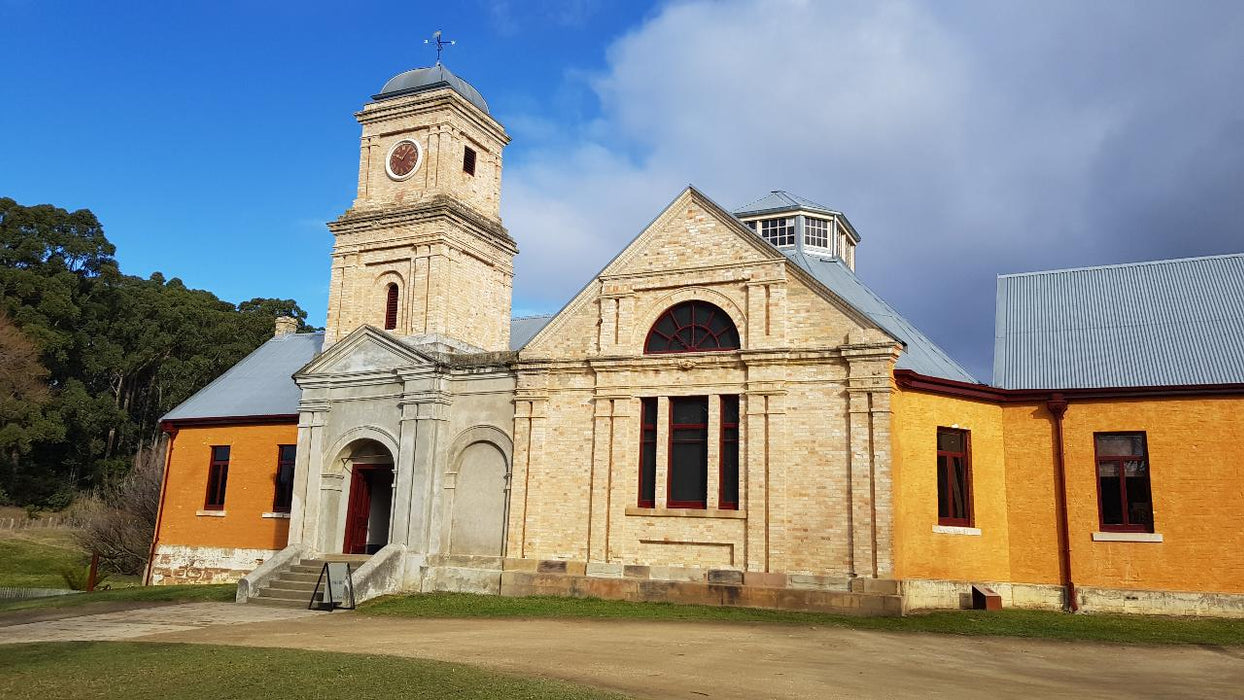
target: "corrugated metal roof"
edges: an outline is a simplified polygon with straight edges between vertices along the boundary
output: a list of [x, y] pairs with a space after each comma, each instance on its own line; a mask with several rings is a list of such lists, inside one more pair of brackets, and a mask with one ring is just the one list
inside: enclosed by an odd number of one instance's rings
[[[319, 332], [283, 336], [270, 339], [219, 377], [164, 416], [161, 420], [193, 420], [209, 418], [290, 415], [299, 413], [300, 391], [291, 376], [314, 359], [322, 347], [324, 334]], [[517, 317], [511, 320], [510, 350], [519, 350], [552, 319], [552, 315]]]
[[998, 277], [993, 384], [1007, 389], [1055, 389], [1231, 383], [1244, 383], [1244, 253], [1008, 275]]
[[510, 350], [515, 351], [522, 349], [536, 334], [554, 318], [554, 314], [542, 315], [512, 318], [510, 332]]
[[861, 281], [842, 261], [804, 254], [791, 250], [781, 250], [785, 255], [850, 305], [858, 310], [892, 336], [905, 343], [906, 347], [896, 363], [896, 368], [912, 370], [921, 374], [972, 383], [980, 382]]
[[230, 417], [286, 415], [297, 414], [301, 391], [292, 379], [293, 373], [313, 359], [323, 345], [324, 333], [289, 334], [270, 339], [216, 379], [164, 416], [162, 420], [179, 420]]

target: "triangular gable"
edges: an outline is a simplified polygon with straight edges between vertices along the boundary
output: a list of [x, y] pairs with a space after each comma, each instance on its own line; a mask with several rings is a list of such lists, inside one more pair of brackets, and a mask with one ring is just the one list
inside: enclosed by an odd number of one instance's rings
[[590, 280], [524, 347], [537, 348], [546, 338], [554, 337], [562, 326], [584, 306], [593, 302], [597, 295], [595, 290], [600, 278], [625, 269], [632, 260], [644, 251], [649, 233], [660, 229], [687, 206], [693, 204], [697, 205], [733, 233], [763, 259], [783, 263], [788, 274], [834, 306], [863, 328], [874, 329], [890, 335], [866, 314], [837, 295], [805, 270], [789, 262], [779, 250], [742, 223], [729, 212], [690, 184], [673, 201]]
[[295, 378], [327, 374], [352, 374], [389, 371], [414, 366], [424, 366], [434, 364], [434, 360], [398, 340], [390, 334], [369, 325], [365, 325], [352, 332], [294, 374]]

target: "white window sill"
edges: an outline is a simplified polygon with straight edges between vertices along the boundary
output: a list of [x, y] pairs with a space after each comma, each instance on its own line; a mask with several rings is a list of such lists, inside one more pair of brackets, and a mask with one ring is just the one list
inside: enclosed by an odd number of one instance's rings
[[627, 506], [624, 512], [627, 516], [665, 517], [736, 519], [746, 519], [746, 511], [738, 510], [733, 510], [677, 508], [644, 508], [632, 506]]
[[937, 534], [963, 535], [968, 536], [981, 536], [982, 532], [979, 528], [972, 527], [933, 525], [932, 531]]
[[226, 517], [226, 511], [222, 510], [198, 510], [196, 513], [197, 516], [222, 517]]
[[290, 513], [282, 512], [266, 512], [261, 514], [261, 518], [284, 519], [290, 519], [291, 516]]
[[1096, 542], [1127, 542], [1150, 543], [1159, 543], [1163, 542], [1163, 535], [1159, 533], [1129, 532], [1094, 532], [1091, 539]]

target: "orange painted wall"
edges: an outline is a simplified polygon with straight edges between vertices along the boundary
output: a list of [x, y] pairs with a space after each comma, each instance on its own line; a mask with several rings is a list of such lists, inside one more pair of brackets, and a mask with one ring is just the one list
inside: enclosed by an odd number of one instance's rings
[[[167, 476], [166, 492], [159, 536], [159, 544], [237, 548], [280, 549], [286, 545], [290, 520], [282, 518], [264, 518], [261, 514], [271, 512], [279, 445], [297, 443], [297, 425], [274, 425], [190, 427], [180, 429], [173, 443], [173, 453]], [[230, 445], [231, 451], [225, 502], [225, 517], [196, 515], [204, 507], [211, 448], [215, 445]]]
[[[1244, 397], [1072, 401], [1064, 418], [1068, 501], [1073, 577], [1078, 586], [1128, 589], [1244, 593]], [[898, 578], [1059, 583], [1053, 428], [1052, 419], [1042, 403], [1001, 405], [911, 391], [896, 391], [894, 401], [895, 559]], [[1093, 433], [1143, 430], [1147, 435], [1156, 532], [1163, 536], [1164, 542], [1094, 542], [1092, 536], [1099, 528]], [[973, 500], [980, 537], [932, 534], [936, 516], [935, 428], [955, 425], [972, 431]]]
[[[1073, 403], [1066, 413], [1065, 426], [1072, 563], [1076, 585], [1088, 586], [1244, 593], [1244, 397], [1146, 400]], [[1094, 431], [1141, 431], [1147, 432], [1155, 532], [1163, 534], [1163, 543], [1092, 542], [1090, 534], [1099, 528], [1094, 461]]]
[[[893, 425], [892, 430], [895, 519], [895, 568], [897, 577], [957, 580], [1006, 580], [1010, 577], [1008, 515], [1005, 496], [1007, 484], [1002, 408], [995, 404], [933, 395], [919, 392], [897, 390], [893, 397]], [[938, 506], [936, 460], [936, 435], [938, 427], [957, 427], [971, 432], [971, 461], [974, 526], [982, 531], [980, 535], [934, 533], [933, 528], [938, 522]]]

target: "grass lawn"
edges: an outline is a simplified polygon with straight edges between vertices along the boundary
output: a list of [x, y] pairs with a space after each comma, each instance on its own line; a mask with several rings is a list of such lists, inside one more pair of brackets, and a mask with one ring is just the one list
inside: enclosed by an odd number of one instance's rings
[[1126, 643], [1175, 644], [1244, 645], [1244, 620], [1126, 615], [1073, 615], [1045, 611], [1011, 610], [989, 613], [977, 611], [948, 611], [889, 618], [860, 618], [823, 613], [618, 601], [589, 598], [536, 597], [517, 598], [451, 593], [380, 597], [359, 606], [362, 614], [438, 618], [570, 618], [721, 622], [752, 622], [796, 624], [898, 632], [916, 632], [980, 636], [1001, 636]]
[[234, 601], [236, 592], [236, 584], [151, 586], [135, 586], [85, 593], [73, 594], [46, 598], [0, 601], [0, 613], [8, 611], [79, 606], [108, 601], [195, 602]]
[[56, 698], [117, 698], [162, 700], [171, 697], [250, 698], [348, 697], [353, 698], [478, 698], [575, 699], [619, 697], [584, 686], [557, 681], [518, 677], [457, 664], [415, 659], [281, 649], [171, 644], [82, 642], [78, 643], [47, 643], [4, 646], [0, 658], [0, 697], [14, 700]]
[[[64, 528], [32, 528], [13, 530], [0, 530], [0, 587], [65, 588], [66, 584], [60, 572], [67, 567], [85, 570], [89, 564], [89, 554], [78, 545], [72, 530]], [[137, 585], [140, 577], [110, 575], [102, 584], [113, 587]]]

